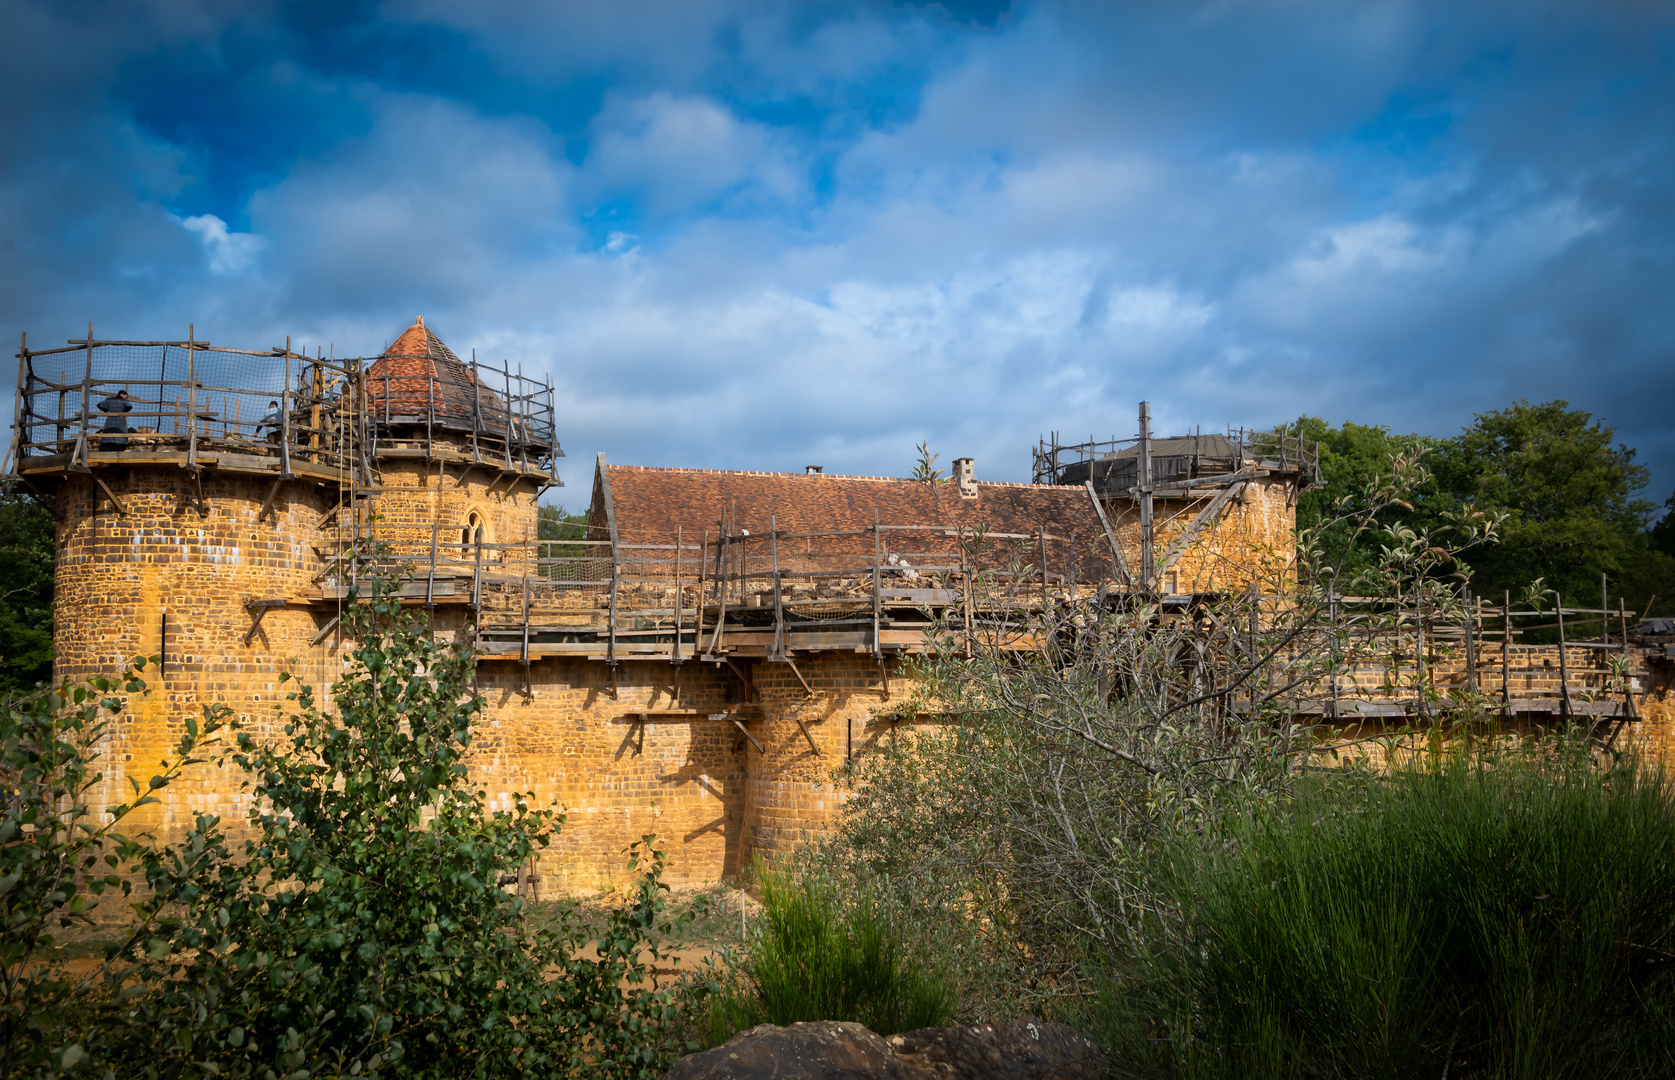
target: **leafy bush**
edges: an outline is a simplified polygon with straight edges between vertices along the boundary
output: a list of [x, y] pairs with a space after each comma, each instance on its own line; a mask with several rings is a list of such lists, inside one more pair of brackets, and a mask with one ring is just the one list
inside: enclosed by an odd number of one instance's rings
[[1659, 768], [1591, 763], [1583, 750], [1543, 748], [1408, 767], [1369, 787], [1333, 784], [1306, 793], [1287, 811], [1248, 824], [1224, 847], [1190, 849], [1173, 882], [1178, 906], [1192, 913], [1183, 933], [1161, 920], [1128, 958], [1133, 981], [1108, 989], [1103, 1027], [1137, 1059], [1150, 1056], [1158, 1072], [1186, 1076], [1358, 1077], [1436, 1075], [1529, 1078], [1673, 1075], [1675, 1065], [1675, 783]]
[[[566, 918], [530, 932], [521, 900], [500, 888], [501, 875], [527, 863], [563, 820], [519, 797], [511, 809], [490, 812], [464, 766], [480, 701], [473, 693], [469, 634], [453, 646], [435, 643], [385, 584], [344, 612], [354, 648], [327, 711], [303, 687], [288, 698], [282, 739], [269, 743], [242, 731], [218, 756], [249, 773], [249, 838], [234, 848], [215, 817], [202, 816], [180, 845], [158, 849], [71, 821], [39, 840], [34, 864], [5, 847], [6, 866], [35, 866], [6, 899], [5, 956], [40, 948], [44, 920], [82, 917], [72, 882], [106, 862], [113, 883], [143, 879], [136, 920], [96, 977], [76, 982], [42, 972], [32, 999], [54, 1008], [31, 1014], [28, 992], [6, 1000], [7, 1075], [214, 1076], [275, 1078], [336, 1075], [422, 1077], [541, 1075], [657, 1076], [674, 1054], [672, 997], [656, 986], [654, 931], [663, 911], [662, 854], [645, 837], [629, 863], [640, 874], [632, 901], [612, 914], [593, 961], [582, 956], [583, 936]], [[31, 713], [35, 741], [12, 755], [33, 778], [34, 832], [93, 786], [99, 709], [114, 713], [122, 703], [114, 698], [85, 704], [66, 721]], [[223, 720], [209, 711], [202, 726], [190, 719], [179, 762], [150, 786], [166, 786]], [[24, 726], [12, 709], [7, 730]], [[7, 968], [14, 984], [26, 964]]]
[[54, 519], [48, 511], [26, 497], [0, 490], [0, 601], [0, 691], [31, 689], [50, 681], [52, 669], [54, 573], [56, 556]]
[[[1202, 592], [1190, 606], [1167, 605], [1147, 593], [1082, 593], [1023, 610], [1040, 585], [1041, 562], [1029, 545], [975, 534], [968, 564], [1007, 567], [937, 584], [970, 591], [964, 611], [949, 609], [937, 627], [937, 648], [912, 666], [914, 699], [891, 710], [929, 719], [851, 765], [855, 794], [846, 801], [829, 860], [865, 880], [888, 883], [892, 907], [917, 919], [913, 930], [950, 943], [966, 993], [964, 1018], [998, 1021], [1024, 1013], [1049, 1014], [1088, 995], [1088, 970], [1129, 949], [1151, 919], [1166, 918], [1181, 928], [1189, 915], [1162, 886], [1170, 855], [1181, 844], [1220, 835], [1226, 821], [1288, 801], [1327, 733], [1299, 720], [1299, 699], [1324, 699], [1352, 669], [1383, 670], [1390, 692], [1434, 716], [1468, 717], [1473, 701], [1455, 700], [1411, 658], [1417, 628], [1463, 620], [1458, 556], [1494, 538], [1498, 519], [1473, 512], [1444, 516], [1434, 530], [1380, 525], [1380, 517], [1428, 479], [1415, 448], [1334, 505], [1318, 529], [1298, 534], [1296, 554], [1282, 548], [1253, 555], [1243, 588]], [[1325, 536], [1353, 547], [1374, 536], [1379, 559], [1363, 567], [1335, 565]], [[1341, 617], [1343, 593], [1369, 598], [1351, 621]]]
[[[84, 1047], [62, 1037], [81, 1018], [101, 975], [110, 978], [109, 963], [92, 978], [74, 979], [50, 959], [61, 934], [91, 928], [94, 910], [107, 892], [130, 896], [134, 881], [118, 873], [144, 852], [143, 844], [117, 830], [136, 810], [159, 801], [150, 793], [168, 784], [183, 768], [200, 762], [192, 756], [202, 739], [214, 731], [189, 721], [176, 758], [143, 790], [132, 780], [133, 801], [96, 813], [87, 802], [102, 779], [95, 766], [96, 750], [123, 704], [118, 694], [143, 692], [143, 662], [121, 682], [99, 677], [86, 686], [47, 690], [20, 698], [9, 697], [0, 713], [0, 769], [6, 796], [0, 830], [0, 1075], [24, 1076], [71, 1067], [87, 1055]], [[151, 923], [143, 915], [123, 944], [130, 947], [143, 937]], [[167, 903], [173, 896], [159, 893], [152, 902]]]
[[945, 1024], [957, 1003], [953, 984], [939, 971], [916, 964], [905, 949], [902, 932], [869, 888], [844, 897], [830, 880], [813, 872], [797, 875], [756, 865], [762, 911], [745, 959], [738, 963], [733, 978], [714, 987], [705, 1020], [707, 1041], [715, 1045], [734, 1033], [765, 1022], [779, 1025], [818, 1020], [854, 1021], [884, 1035]]

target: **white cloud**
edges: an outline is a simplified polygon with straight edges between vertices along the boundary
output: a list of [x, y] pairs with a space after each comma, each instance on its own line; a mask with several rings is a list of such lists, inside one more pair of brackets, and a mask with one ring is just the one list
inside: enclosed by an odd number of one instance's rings
[[[58, 110], [0, 113], [21, 164], [0, 166], [0, 239], [21, 253], [0, 302], [35, 326], [84, 320], [215, 324], [214, 339], [268, 342], [287, 331], [343, 352], [372, 352], [420, 311], [456, 347], [555, 375], [574, 481], [594, 449], [646, 463], [901, 472], [920, 438], [947, 456], [976, 453], [984, 477], [1023, 479], [1028, 445], [1042, 430], [1128, 435], [1136, 399], [1151, 398], [1160, 429], [1268, 422], [1304, 411], [1441, 432], [1523, 393], [1624, 410], [1625, 437], [1674, 462], [1675, 444], [1653, 403], [1669, 396], [1675, 326], [1660, 299], [1670, 284], [1667, 76], [1608, 32], [1597, 50], [1559, 8], [1529, 21], [1490, 7], [1437, 15], [1423, 4], [1020, 5], [996, 31], [963, 32], [925, 8], [842, 7], [823, 13], [788, 0], [705, 0], [683, 5], [392, 2], [382, 17], [441, 29], [464, 74], [428, 84], [417, 62], [396, 81], [376, 65], [323, 75], [303, 51], [273, 59], [352, 104], [295, 143], [311, 148], [278, 178], [243, 179], [250, 233], [231, 232], [223, 204], [200, 205], [202, 149], [145, 131], [118, 146], [103, 90], [39, 96]], [[183, 28], [213, 66], [222, 19]], [[1574, 103], [1629, 76], [1641, 88], [1588, 111]], [[122, 49], [101, 38], [98, 69], [122, 69]], [[54, 158], [40, 130], [74, 130]], [[64, 125], [68, 100], [90, 120]]]
[[204, 214], [181, 219], [181, 226], [198, 236], [208, 257], [209, 267], [212, 273], [225, 276], [239, 274], [250, 268], [264, 245], [262, 238], [251, 233], [230, 232], [222, 219], [212, 214]]
[[531, 120], [487, 117], [448, 101], [414, 95], [381, 95], [372, 100], [372, 129], [312, 160], [299, 161], [285, 179], [251, 198], [251, 224], [283, 254], [292, 303], [319, 310], [359, 307], [376, 311], [393, 302], [404, 311], [416, 304], [458, 303], [503, 287], [506, 280], [545, 256], [571, 249], [579, 236], [568, 199], [572, 167], [555, 156], [549, 133]]
[[776, 202], [793, 199], [800, 185], [797, 173], [769, 131], [762, 125], [740, 121], [724, 108], [705, 98], [675, 96], [661, 92], [639, 97], [609, 101], [592, 124], [592, 143], [584, 174], [595, 191], [607, 194], [624, 187], [642, 195], [649, 212], [665, 214], [686, 210], [747, 188]]

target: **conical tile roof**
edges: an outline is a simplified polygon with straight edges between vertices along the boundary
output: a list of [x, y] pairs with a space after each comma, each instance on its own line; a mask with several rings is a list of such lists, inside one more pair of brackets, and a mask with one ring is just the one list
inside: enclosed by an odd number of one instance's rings
[[505, 407], [500, 397], [485, 385], [480, 385], [472, 368], [463, 362], [425, 325], [421, 316], [366, 370], [369, 411], [375, 420], [393, 423], [454, 422], [470, 427], [474, 415], [482, 424], [497, 425], [505, 423]]

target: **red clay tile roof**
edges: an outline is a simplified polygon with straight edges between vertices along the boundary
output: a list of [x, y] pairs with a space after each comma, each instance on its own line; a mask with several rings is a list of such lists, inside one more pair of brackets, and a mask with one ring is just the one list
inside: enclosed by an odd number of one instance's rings
[[[813, 474], [745, 472], [607, 465], [609, 491], [619, 542], [626, 544], [669, 544], [679, 525], [685, 542], [698, 543], [707, 529], [711, 540], [719, 534], [723, 520], [757, 535], [768, 532], [771, 515], [780, 533], [870, 529], [876, 518], [883, 525], [941, 526], [952, 529], [986, 526], [992, 534], [1034, 534], [1041, 530], [1061, 539], [1048, 544], [1055, 575], [1072, 555], [1068, 541], [1073, 538], [1083, 579], [1112, 574], [1102, 528], [1084, 488], [979, 482], [977, 499], [962, 498], [954, 481], [932, 485], [901, 479]], [[596, 476], [596, 501], [601, 494]]]
[[433, 419], [451, 419], [469, 424], [475, 407], [488, 423], [504, 423], [504, 407], [499, 396], [486, 386], [478, 387], [472, 368], [461, 361], [436, 335], [423, 325], [422, 319], [406, 330], [367, 370], [369, 410], [375, 418], [423, 422], [427, 416]]

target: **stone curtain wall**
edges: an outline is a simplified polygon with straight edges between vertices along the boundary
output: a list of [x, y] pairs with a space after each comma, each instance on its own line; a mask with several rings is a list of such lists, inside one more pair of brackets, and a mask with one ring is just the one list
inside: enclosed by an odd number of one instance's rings
[[833, 826], [849, 793], [848, 785], [832, 777], [846, 762], [848, 753], [859, 754], [874, 746], [892, 724], [882, 717], [903, 706], [912, 688], [898, 674], [899, 662], [890, 660], [890, 694], [886, 700], [882, 670], [869, 654], [832, 651], [795, 659], [796, 666], [815, 693], [810, 695], [788, 663], [755, 662], [752, 676], [763, 711], [762, 723], [752, 729], [764, 752], [749, 747], [752, 757], [746, 818], [748, 850], [770, 860], [788, 854], [807, 840]]
[[[532, 663], [526, 699], [522, 666], [515, 662], [486, 662], [479, 667], [479, 686], [488, 704], [471, 758], [471, 775], [489, 794], [491, 805], [505, 808], [517, 791], [533, 791], [540, 806], [554, 801], [569, 814], [567, 824], [539, 862], [542, 892], [591, 890], [608, 886], [626, 875], [626, 847], [649, 831], [660, 835], [671, 857], [670, 881], [714, 881], [739, 866], [747, 759], [740, 745], [745, 740], [731, 721], [708, 718], [737, 702], [736, 680], [730, 671], [693, 663], [677, 668], [666, 663], [630, 662], [619, 666], [614, 694], [609, 666], [578, 659], [545, 659]], [[642, 741], [640, 710], [702, 710], [696, 715], [652, 716], [645, 722]]]
[[[531, 663], [527, 699], [521, 664], [496, 661], [480, 665], [479, 685], [489, 704], [470, 767], [495, 807], [509, 806], [515, 792], [533, 791], [541, 805], [554, 800], [569, 813], [568, 823], [539, 864], [543, 892], [605, 888], [625, 876], [625, 848], [648, 831], [659, 834], [671, 856], [669, 881], [717, 881], [748, 865], [753, 854], [777, 858], [833, 824], [849, 789], [834, 778], [850, 752], [861, 753], [891, 730], [893, 722], [874, 715], [900, 707], [910, 688], [892, 671], [890, 701], [885, 700], [880, 669], [867, 655], [831, 652], [798, 659], [796, 664], [817, 692], [809, 697], [788, 665], [755, 661], [738, 663], [753, 684], [748, 690], [730, 667], [693, 661], [675, 667], [663, 661], [624, 661], [618, 668], [614, 694], [608, 666], [583, 660], [547, 659]], [[763, 749], [759, 751], [730, 719], [710, 719], [712, 714], [735, 711]], [[695, 710], [691, 715], [652, 715], [645, 721], [642, 745], [640, 711]], [[822, 753], [816, 755], [796, 723], [800, 717]]]
[[[795, 665], [736, 660], [749, 685], [726, 665], [624, 659], [617, 667], [577, 658], [482, 660], [477, 681], [487, 707], [470, 761], [473, 776], [497, 809], [522, 790], [567, 809], [570, 820], [539, 864], [542, 893], [587, 891], [616, 884], [626, 873], [624, 849], [646, 832], [656, 832], [671, 853], [671, 881], [710, 882], [736, 873], [756, 854], [779, 858], [833, 825], [850, 793], [842, 774], [846, 759], [887, 741], [913, 689], [892, 660], [888, 680], [870, 653], [832, 650], [798, 656]], [[100, 471], [127, 509], [123, 516], [88, 476], [70, 476], [62, 489], [55, 676], [63, 682], [119, 673], [134, 656], [166, 654], [166, 674], [118, 720], [107, 746], [105, 804], [130, 799], [129, 777], [144, 785], [205, 703], [226, 704], [257, 736], [276, 736], [284, 670], [321, 689], [342, 670], [342, 645], [336, 632], [310, 643], [336, 609], [293, 605], [268, 609], [249, 645], [243, 641], [256, 616], [245, 601], [303, 595], [324, 568], [318, 548], [334, 549], [338, 529], [314, 530], [337, 500], [336, 490], [300, 479], [282, 485], [270, 516], [256, 520], [273, 480], [207, 470], [201, 475], [209, 516], [199, 516], [189, 473], [168, 466]], [[419, 462], [386, 462], [380, 479], [378, 535], [428, 557], [431, 522], [441, 515], [440, 541], [456, 542], [467, 513], [476, 509], [496, 542], [520, 541], [535, 529], [535, 497], [529, 489], [490, 491], [496, 470], [438, 473]], [[1177, 588], [1242, 588], [1272, 558], [1289, 574], [1292, 489], [1284, 480], [1260, 480], [1177, 566]], [[248, 807], [240, 777], [205, 765], [192, 770], [144, 815], [144, 825], [166, 841], [177, 838], [198, 813], [218, 813], [236, 838]], [[1637, 649], [1631, 667], [1642, 724], [1625, 735], [1653, 749], [1674, 750], [1671, 740], [1670, 666]], [[1557, 651], [1553, 646], [1512, 649], [1513, 690], [1521, 694], [1557, 694]], [[604, 594], [595, 589], [551, 590], [541, 604], [573, 609], [579, 623], [602, 619]], [[1571, 649], [1567, 657], [1576, 698], [1602, 692], [1598, 650]], [[1197, 508], [1168, 502], [1158, 509], [1160, 553]], [[1499, 692], [1499, 644], [1487, 644], [1479, 653], [1479, 686], [1486, 695]], [[1430, 669], [1440, 687], [1460, 685], [1464, 659], [1438, 655]], [[465, 627], [468, 612], [451, 602], [435, 610], [439, 638]], [[487, 621], [515, 620], [517, 604], [491, 588]], [[1357, 680], [1360, 696], [1377, 701], [1383, 672], [1364, 672]], [[1118, 527], [1137, 557], [1137, 517], [1125, 508]], [[736, 711], [761, 749], [724, 717]], [[493, 561], [489, 574], [517, 574]]]

